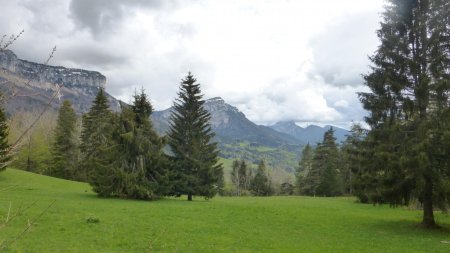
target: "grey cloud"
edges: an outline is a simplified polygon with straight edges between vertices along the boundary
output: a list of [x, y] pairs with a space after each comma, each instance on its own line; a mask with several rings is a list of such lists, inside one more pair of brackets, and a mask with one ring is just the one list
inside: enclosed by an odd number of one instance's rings
[[97, 45], [80, 45], [78, 46], [73, 46], [69, 48], [65, 48], [58, 52], [58, 57], [70, 62], [74, 65], [98, 68], [104, 69], [108, 69], [114, 67], [118, 67], [123, 65], [127, 63], [129, 57], [115, 54], [111, 50], [102, 48]]
[[361, 74], [367, 72], [369, 63], [368, 55], [372, 54], [376, 48], [376, 38], [376, 29], [378, 29], [378, 14], [371, 12], [361, 13], [350, 16], [340, 22], [328, 27], [325, 31], [310, 41], [311, 46], [313, 49], [313, 70], [309, 74], [309, 78], [320, 78], [327, 83], [336, 86], [351, 86], [355, 87], [362, 84], [363, 80]]
[[72, 0], [69, 7], [70, 15], [78, 27], [89, 29], [94, 36], [113, 30], [115, 26], [117, 26], [127, 13], [129, 11], [135, 8], [140, 9], [157, 9], [159, 10], [167, 8], [173, 8], [177, 5], [177, 1], [173, 0], [131, 0], [127, 1], [117, 0]]

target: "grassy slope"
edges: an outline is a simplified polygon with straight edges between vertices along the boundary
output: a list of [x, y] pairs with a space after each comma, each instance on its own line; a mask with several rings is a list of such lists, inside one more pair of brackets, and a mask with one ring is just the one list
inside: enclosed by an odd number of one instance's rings
[[[98, 199], [91, 191], [88, 185], [36, 175], [16, 170], [8, 170], [0, 174], [0, 225], [4, 220], [11, 202], [13, 212], [20, 206], [26, 206], [37, 200], [37, 203], [5, 226], [0, 226], [0, 241], [8, 240], [21, 233], [29, 219], [33, 219], [54, 200], [57, 201], [26, 234], [9, 248], [9, 252], [223, 252], [450, 252], [450, 245], [439, 243], [443, 240], [450, 240], [449, 226], [450, 218], [439, 213], [437, 217], [439, 222], [446, 225], [447, 229], [436, 231], [426, 231], [415, 226], [420, 219], [421, 212], [402, 209], [393, 209], [386, 206], [377, 206], [356, 204], [352, 198], [273, 197], [269, 198], [215, 198], [209, 201], [197, 198], [192, 202], [175, 199], [168, 199], [152, 202], [111, 199]], [[101, 221], [93, 225], [85, 221], [89, 217], [96, 217]]]

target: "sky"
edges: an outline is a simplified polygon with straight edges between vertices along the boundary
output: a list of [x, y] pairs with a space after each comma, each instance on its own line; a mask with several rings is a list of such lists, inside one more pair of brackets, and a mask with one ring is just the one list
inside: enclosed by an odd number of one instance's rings
[[367, 57], [374, 53], [379, 43], [376, 35], [384, 5], [382, 0], [193, 0], [21, 0], [0, 0], [2, 11], [0, 18], [0, 35], [18, 34], [23, 28], [24, 34], [10, 47], [21, 59], [44, 62], [55, 45], [57, 49], [50, 64], [99, 71], [107, 77], [106, 91], [125, 102], [131, 101], [132, 93], [144, 87], [156, 111], [170, 107], [177, 96], [180, 81], [190, 70], [201, 85], [205, 98], [221, 97], [228, 103], [235, 106], [255, 123], [269, 125], [279, 121], [294, 121], [301, 125], [315, 124], [322, 125], [328, 124], [349, 128], [351, 122], [360, 122], [366, 114], [358, 99], [357, 92], [367, 91], [362, 76], [369, 71], [370, 62]]

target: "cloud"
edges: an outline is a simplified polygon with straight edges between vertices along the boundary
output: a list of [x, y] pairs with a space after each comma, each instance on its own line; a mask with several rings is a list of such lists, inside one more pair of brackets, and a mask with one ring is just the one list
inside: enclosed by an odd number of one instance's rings
[[378, 27], [378, 14], [381, 10], [382, 0], [364, 1], [357, 0], [337, 1], [332, 0], [302, 1], [262, 1], [258, 0], [238, 1], [204, 0], [185, 1], [177, 0], [131, 0], [127, 1], [111, 0], [0, 0], [2, 11], [0, 18], [0, 33], [10, 34], [25, 29], [25, 34], [11, 47], [20, 58], [38, 62], [44, 62], [53, 46], [58, 46], [51, 64], [99, 71], [107, 77], [106, 91], [127, 102], [135, 90], [145, 87], [157, 111], [169, 107], [176, 96], [180, 80], [191, 70], [202, 86], [206, 98], [220, 96], [243, 111], [251, 120], [261, 124], [270, 124], [280, 120], [294, 120], [298, 122], [317, 122], [341, 124], [362, 118], [364, 114], [355, 92], [363, 90], [361, 74], [367, 72], [368, 56], [376, 49], [377, 41], [375, 31]]
[[116, 31], [125, 17], [132, 14], [132, 12], [138, 9], [141, 11], [144, 9], [148, 9], [163, 10], [167, 8], [174, 8], [178, 2], [173, 0], [130, 0], [126, 1], [118, 0], [71, 0], [69, 10], [69, 17], [71, 17], [77, 26], [82, 29], [85, 28], [89, 29], [94, 36], [97, 36]]
[[359, 86], [364, 82], [360, 74], [367, 73], [369, 63], [368, 58], [375, 50], [378, 43], [375, 36], [375, 32], [378, 27], [379, 14], [375, 11], [364, 11], [366, 12], [352, 14], [327, 27], [323, 32], [310, 40], [310, 44], [313, 49], [313, 68], [310, 74], [310, 78], [321, 79], [326, 83], [338, 86]]

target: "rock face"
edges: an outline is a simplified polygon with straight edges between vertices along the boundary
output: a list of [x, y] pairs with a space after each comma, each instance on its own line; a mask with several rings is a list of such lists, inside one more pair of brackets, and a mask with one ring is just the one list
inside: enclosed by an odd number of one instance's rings
[[[88, 111], [92, 102], [100, 87], [105, 87], [106, 83], [106, 77], [99, 72], [68, 68], [57, 66], [51, 66], [32, 62], [20, 59], [10, 50], [0, 50], [0, 78], [7, 83], [0, 88], [3, 93], [15, 93], [21, 95], [14, 98], [6, 107], [7, 111], [12, 114], [20, 110], [24, 110], [37, 109], [41, 106], [45, 105], [53, 95], [59, 85], [60, 88], [60, 97], [52, 103], [52, 108], [58, 109], [63, 100], [70, 100], [75, 110], [79, 113], [83, 113]], [[111, 109], [115, 111], [119, 110], [119, 102], [111, 96], [107, 95], [111, 105]]]
[[77, 87], [81, 86], [98, 87], [104, 87], [106, 83], [106, 77], [100, 73], [95, 71], [90, 71], [79, 69], [73, 69], [57, 66], [52, 66], [40, 64], [19, 59], [17, 57], [11, 50], [4, 50], [0, 52], [0, 65], [1, 67], [19, 75], [24, 78], [33, 80], [34, 82], [47, 83], [60, 84], [66, 87]]

